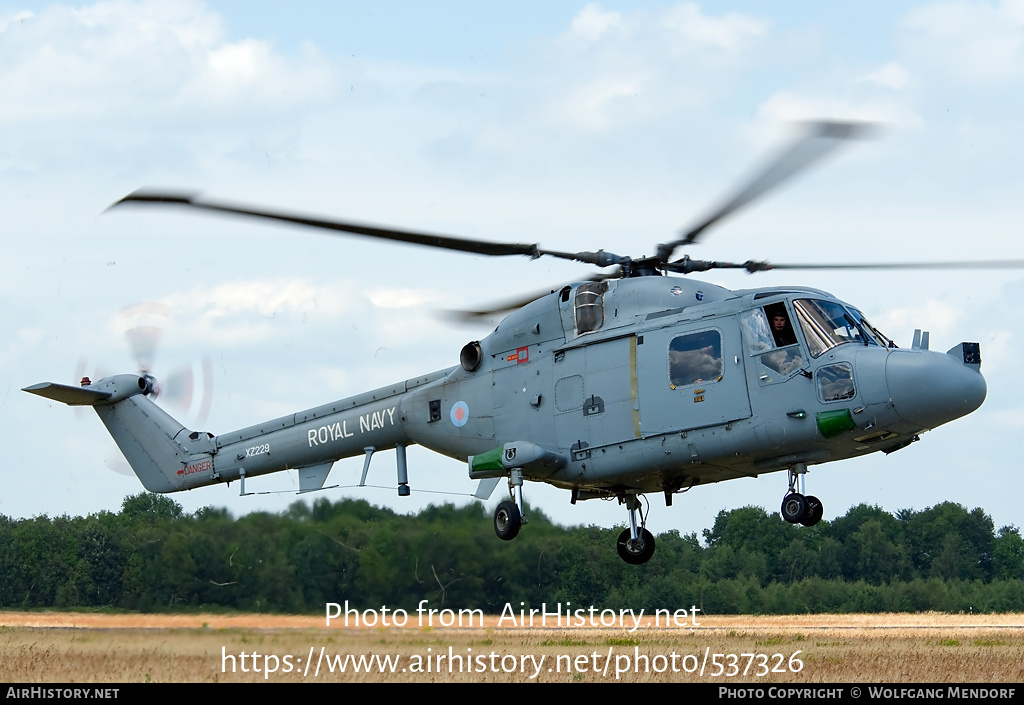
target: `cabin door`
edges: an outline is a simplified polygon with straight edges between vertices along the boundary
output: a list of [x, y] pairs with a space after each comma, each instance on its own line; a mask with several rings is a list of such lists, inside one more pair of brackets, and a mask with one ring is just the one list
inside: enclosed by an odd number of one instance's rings
[[639, 388], [640, 429], [643, 437], [717, 425], [751, 416], [738, 323], [735, 315], [682, 326], [678, 325], [647, 332], [637, 337], [637, 377]]

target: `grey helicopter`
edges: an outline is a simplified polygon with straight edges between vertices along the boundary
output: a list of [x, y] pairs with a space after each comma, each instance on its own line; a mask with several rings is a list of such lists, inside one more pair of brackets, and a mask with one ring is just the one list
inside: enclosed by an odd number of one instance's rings
[[406, 448], [413, 443], [466, 463], [469, 478], [480, 481], [474, 496], [485, 500], [503, 479], [509, 494], [494, 510], [493, 527], [500, 540], [513, 540], [526, 522], [523, 487], [529, 480], [568, 490], [571, 503], [599, 498], [616, 500], [627, 509], [628, 525], [616, 539], [620, 558], [636, 566], [652, 558], [656, 541], [646, 526], [649, 494], [662, 493], [666, 504], [695, 486], [779, 471], [788, 473], [780, 514], [789, 523], [812, 527], [823, 518], [823, 501], [806, 492], [806, 475], [810, 466], [878, 452], [889, 454], [918, 441], [922, 433], [977, 410], [987, 395], [978, 342], [961, 342], [945, 352], [929, 350], [929, 333], [916, 330], [911, 348], [899, 348], [857, 309], [822, 290], [793, 286], [732, 290], [684, 276], [717, 269], [742, 269], [752, 273], [774, 269], [1021, 268], [1024, 261], [857, 264], [773, 264], [762, 261], [731, 263], [674, 256], [678, 249], [694, 244], [712, 226], [832, 151], [841, 142], [864, 135], [870, 125], [818, 121], [772, 159], [711, 215], [646, 257], [633, 258], [606, 252], [556, 252], [534, 244], [498, 243], [349, 222], [204, 199], [190, 194], [139, 190], [113, 204], [174, 207], [261, 219], [486, 256], [556, 257], [613, 269], [477, 315], [513, 309], [488, 336], [466, 344], [452, 367], [220, 435], [186, 428], [151, 400], [159, 385], [147, 369], [74, 385], [39, 383], [23, 390], [73, 406], [93, 407], [147, 491], [169, 493], [238, 480], [244, 496], [246, 478], [296, 469], [300, 494], [321, 490], [338, 459], [363, 456], [362, 486], [375, 452], [396, 450], [398, 495], [410, 495]]

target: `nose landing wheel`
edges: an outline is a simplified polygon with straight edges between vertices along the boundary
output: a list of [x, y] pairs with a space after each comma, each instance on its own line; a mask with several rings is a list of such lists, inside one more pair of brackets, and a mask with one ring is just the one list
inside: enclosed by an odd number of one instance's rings
[[494, 514], [494, 526], [496, 535], [501, 539], [505, 541], [512, 541], [518, 534], [522, 525], [522, 518], [520, 510], [512, 500], [506, 500], [498, 504]]
[[[627, 505], [630, 527], [621, 532], [617, 540], [616, 547], [620, 558], [627, 563], [633, 565], [639, 565], [647, 562], [653, 556], [655, 549], [655, 540], [652, 534], [645, 527], [646, 519], [637, 494], [631, 493], [620, 496], [619, 501]], [[640, 521], [638, 526], [637, 517], [639, 513]]]
[[632, 565], [639, 565], [645, 563], [653, 556], [655, 548], [655, 539], [649, 530], [642, 529], [636, 539], [632, 539], [630, 529], [624, 529], [618, 537], [616, 547], [619, 555], [622, 560]]
[[496, 535], [503, 541], [512, 541], [518, 534], [523, 524], [527, 523], [524, 510], [522, 491], [523, 478], [521, 469], [512, 469], [509, 476], [509, 487], [510, 499], [500, 502], [495, 510], [493, 523]]

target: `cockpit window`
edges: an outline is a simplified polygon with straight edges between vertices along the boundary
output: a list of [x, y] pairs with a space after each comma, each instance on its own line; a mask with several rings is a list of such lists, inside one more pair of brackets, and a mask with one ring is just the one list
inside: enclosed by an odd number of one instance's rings
[[577, 289], [574, 302], [576, 330], [577, 335], [592, 332], [600, 329], [604, 321], [604, 305], [603, 296], [608, 290], [608, 282], [590, 282], [582, 284]]
[[774, 348], [774, 340], [766, 317], [762, 308], [756, 308], [740, 314], [740, 322], [743, 328], [743, 337], [746, 343], [749, 354], [754, 354]]
[[828, 350], [842, 344], [854, 342], [866, 345], [879, 345], [858, 311], [856, 316], [839, 303], [830, 301], [810, 299], [799, 299], [792, 302], [811, 355], [816, 358]]
[[767, 305], [764, 309], [776, 347], [785, 347], [791, 345], [796, 344], [797, 340], [789, 315], [783, 302]]
[[760, 384], [765, 385], [784, 381], [804, 367], [803, 353], [798, 345], [791, 318], [783, 301], [761, 307], [740, 314], [740, 321], [743, 328], [743, 337], [746, 342], [748, 353], [756, 357], [761, 367], [758, 373]]
[[884, 347], [896, 347], [895, 343], [876, 328], [870, 324], [860, 311], [849, 306], [848, 309], [862, 329], [865, 334], [875, 342]]

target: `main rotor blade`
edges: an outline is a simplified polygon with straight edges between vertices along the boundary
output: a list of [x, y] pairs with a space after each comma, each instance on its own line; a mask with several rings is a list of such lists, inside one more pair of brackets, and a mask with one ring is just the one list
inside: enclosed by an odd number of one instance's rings
[[426, 233], [316, 217], [237, 204], [200, 200], [194, 195], [178, 193], [163, 193], [138, 189], [110, 206], [110, 208], [129, 203], [171, 205], [278, 221], [311, 227], [408, 243], [490, 256], [522, 255], [535, 258], [543, 254], [536, 244], [508, 243], [498, 243], [454, 237], [432, 233]]
[[125, 204], [154, 204], [180, 206], [234, 215], [239, 215], [284, 222], [333, 231], [391, 240], [424, 246], [490, 256], [522, 255], [536, 259], [542, 256], [549, 256], [604, 266], [626, 262], [627, 258], [603, 251], [570, 253], [540, 249], [537, 244], [512, 243], [500, 243], [372, 225], [273, 210], [247, 205], [201, 200], [194, 194], [176, 193], [163, 193], [140, 188], [113, 204], [107, 210]]
[[805, 132], [770, 161], [737, 193], [705, 219], [685, 232], [682, 238], [658, 246], [658, 258], [667, 262], [676, 248], [694, 243], [706, 229], [790, 178], [823, 157], [844, 141], [865, 136], [872, 126], [868, 123], [819, 121], [810, 124]]
[[990, 261], [957, 261], [935, 262], [887, 263], [841, 263], [779, 264], [749, 261], [742, 266], [752, 272], [776, 269], [795, 270], [873, 270], [919, 269], [966, 270], [972, 269], [987, 270], [1010, 269], [1024, 269], [1024, 260], [992, 260]]
[[519, 309], [526, 305], [555, 291], [555, 289], [521, 295], [515, 298], [489, 303], [485, 308], [473, 309], [447, 309], [441, 312], [445, 318], [458, 323], [473, 323], [489, 317]]
[[744, 269], [750, 273], [773, 270], [931, 270], [939, 269], [946, 270], [958, 270], [981, 269], [989, 270], [1004, 269], [1024, 269], [1024, 260], [958, 261], [933, 262], [877, 263], [818, 263], [780, 264], [751, 260], [741, 263], [722, 262], [705, 260], [693, 260], [687, 256], [679, 260], [664, 265], [665, 270], [677, 273], [686, 274], [714, 269]]

